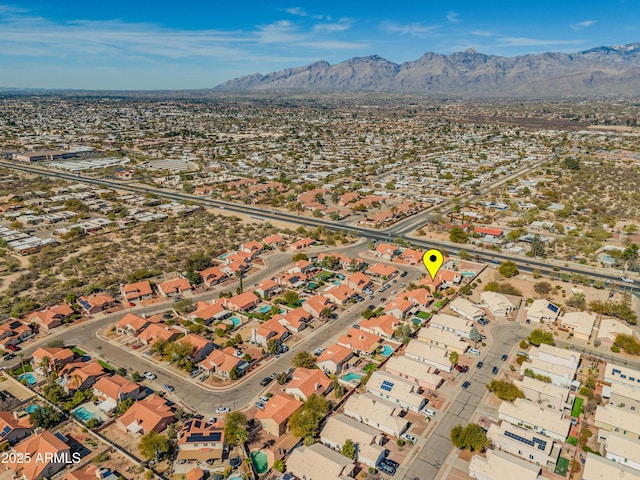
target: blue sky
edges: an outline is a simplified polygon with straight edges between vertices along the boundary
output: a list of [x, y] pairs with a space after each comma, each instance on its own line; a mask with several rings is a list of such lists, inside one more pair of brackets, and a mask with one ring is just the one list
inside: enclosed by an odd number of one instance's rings
[[257, 72], [264, 73], [324, 60], [333, 64], [355, 56], [379, 55], [396, 63], [418, 59], [425, 52], [449, 53], [473, 48], [480, 52], [507, 56], [548, 51], [574, 52], [598, 46], [640, 42], [640, 0], [561, 0], [547, 1], [489, 0], [337, 1], [291, 2], [270, 0], [233, 2], [220, 0], [194, 1], [103, 0], [33, 0], [13, 3], [0, 0], [0, 87], [25, 87], [105, 89], [180, 89], [212, 87], [228, 79]]

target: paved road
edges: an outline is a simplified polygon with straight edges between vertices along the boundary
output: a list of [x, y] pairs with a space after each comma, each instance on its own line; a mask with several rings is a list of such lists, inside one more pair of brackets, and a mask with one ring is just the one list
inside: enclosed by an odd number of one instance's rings
[[[515, 344], [528, 335], [529, 329], [517, 324], [510, 323], [496, 325], [491, 328], [493, 343], [484, 356], [475, 357], [470, 371], [461, 378], [463, 382], [465, 378], [472, 383], [466, 391], [461, 389], [446, 413], [438, 418], [439, 422], [426, 444], [421, 449], [402, 477], [406, 480], [433, 480], [443, 466], [452, 448], [449, 433], [454, 426], [459, 424], [466, 425], [473, 415], [486, 391], [485, 384], [495, 377], [490, 373], [493, 366], [501, 367], [504, 362], [499, 358], [504, 354], [508, 354]], [[475, 366], [480, 359], [484, 362], [484, 367], [478, 370]]]

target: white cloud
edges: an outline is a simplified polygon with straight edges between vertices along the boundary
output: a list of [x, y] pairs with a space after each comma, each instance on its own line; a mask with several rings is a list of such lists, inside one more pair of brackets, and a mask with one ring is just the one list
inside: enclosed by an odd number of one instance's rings
[[485, 30], [475, 30], [470, 32], [472, 35], [484, 37], [492, 37], [497, 35], [494, 32]]
[[429, 26], [416, 22], [408, 24], [399, 24], [394, 22], [386, 21], [381, 24], [381, 29], [387, 32], [404, 35], [408, 35], [418, 37], [424, 37], [429, 35], [439, 28], [437, 25]]
[[569, 27], [575, 31], [583, 29], [583, 28], [587, 28], [593, 25], [598, 22], [595, 20], [588, 20], [584, 21], [569, 25], [571, 26]]
[[450, 22], [454, 23], [458, 23], [460, 22], [459, 15], [457, 12], [454, 12], [452, 11], [447, 14], [446, 19]]
[[338, 32], [345, 31], [351, 28], [352, 24], [351, 19], [345, 18], [341, 18], [338, 22], [328, 23], [322, 23], [316, 24], [313, 28], [314, 32]]
[[290, 8], [287, 8], [283, 10], [292, 15], [305, 17], [309, 14], [303, 10], [299, 7], [294, 7]]

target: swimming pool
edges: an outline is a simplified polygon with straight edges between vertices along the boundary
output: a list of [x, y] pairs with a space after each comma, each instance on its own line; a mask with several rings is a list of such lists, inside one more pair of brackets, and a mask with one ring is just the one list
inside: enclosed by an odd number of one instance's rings
[[267, 305], [260, 307], [257, 311], [260, 313], [268, 313], [271, 309], [272, 307], [268, 305]]
[[462, 276], [465, 277], [474, 277], [476, 274], [473, 272], [462, 272]]
[[83, 407], [78, 407], [77, 409], [73, 411], [74, 415], [79, 418], [86, 422], [93, 418], [97, 418], [97, 415], [88, 411], [88, 410]]
[[389, 357], [393, 353], [394, 349], [388, 345], [384, 345], [381, 350], [380, 353], [381, 355], [385, 357]]
[[224, 260], [225, 259], [234, 253], [235, 252], [227, 252], [229, 253], [225, 253], [221, 255], [220, 256], [219, 258]]
[[413, 323], [417, 326], [423, 325], [422, 324], [422, 319], [421, 319], [417, 317], [413, 317], [412, 320]]
[[30, 405], [24, 410], [29, 414], [39, 409], [41, 407], [37, 405]]
[[231, 317], [229, 320], [231, 321], [233, 326], [236, 327], [240, 325], [241, 325], [242, 321], [240, 318], [236, 317]]
[[250, 456], [253, 463], [258, 474], [264, 474], [268, 469], [268, 459], [267, 454], [260, 450], [255, 451], [251, 452]]
[[341, 282], [339, 281], [334, 281], [333, 284], [337, 286], [340, 286], [341, 284]]
[[28, 372], [29, 373], [24, 373], [22, 374], [18, 377], [21, 382], [24, 379], [26, 379], [28, 385], [32, 385], [37, 383], [38, 381], [36, 376], [32, 373]]
[[313, 282], [309, 282], [306, 288], [312, 290], [314, 290], [318, 288], [319, 286], [317, 283]]
[[342, 375], [341, 379], [348, 382], [356, 381], [360, 381], [360, 380], [363, 376], [363, 375], [352, 372]]

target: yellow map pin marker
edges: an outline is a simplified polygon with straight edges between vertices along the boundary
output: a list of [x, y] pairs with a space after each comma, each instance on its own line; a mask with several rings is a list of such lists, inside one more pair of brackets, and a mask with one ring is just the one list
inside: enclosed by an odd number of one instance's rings
[[423, 262], [431, 277], [434, 281], [436, 276], [443, 263], [443, 254], [438, 250], [434, 249], [430, 249], [424, 253], [423, 258]]

